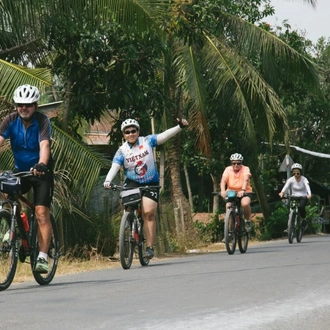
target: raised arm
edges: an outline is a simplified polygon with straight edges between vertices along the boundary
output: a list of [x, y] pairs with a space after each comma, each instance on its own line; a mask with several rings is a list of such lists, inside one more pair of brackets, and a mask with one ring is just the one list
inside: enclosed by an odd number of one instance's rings
[[157, 135], [157, 144], [160, 145], [164, 143], [171, 138], [180, 132], [182, 128], [183, 128], [189, 125], [188, 124], [187, 120], [184, 119], [180, 120], [177, 117], [178, 125], [163, 132]]

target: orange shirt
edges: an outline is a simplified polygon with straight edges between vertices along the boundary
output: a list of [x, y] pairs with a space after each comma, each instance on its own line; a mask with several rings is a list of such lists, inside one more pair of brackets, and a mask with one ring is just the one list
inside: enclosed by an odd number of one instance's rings
[[[233, 167], [234, 166], [230, 166], [226, 167], [223, 173], [222, 178], [226, 183], [226, 187], [230, 190], [241, 191], [244, 183], [244, 178], [247, 174], [251, 179], [252, 176], [249, 167], [242, 165], [239, 171], [235, 173]], [[252, 192], [252, 188], [250, 184], [250, 179], [249, 179], [247, 184], [246, 187], [246, 192]]]

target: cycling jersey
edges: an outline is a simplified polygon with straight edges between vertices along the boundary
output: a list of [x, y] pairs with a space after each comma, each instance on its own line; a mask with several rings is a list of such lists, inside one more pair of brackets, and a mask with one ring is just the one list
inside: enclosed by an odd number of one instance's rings
[[285, 184], [281, 192], [284, 192], [291, 188], [291, 192], [292, 196], [299, 197], [306, 197], [307, 195], [311, 195], [311, 191], [308, 179], [304, 176], [300, 176], [300, 181], [298, 182], [295, 178], [294, 176], [288, 179]]
[[[250, 178], [252, 176], [250, 172], [250, 170], [248, 166], [246, 166], [242, 165], [239, 171], [235, 172], [232, 166], [230, 166], [226, 167], [223, 173], [222, 178], [226, 184], [228, 190], [230, 190], [241, 191], [244, 183], [244, 178], [247, 174]], [[252, 192], [252, 189], [250, 184], [250, 180], [249, 180], [246, 186], [245, 190], [248, 194], [248, 192]]]
[[34, 112], [30, 125], [26, 129], [23, 123], [23, 121], [17, 112], [15, 112], [8, 115], [4, 120], [0, 127], [0, 134], [4, 139], [10, 138], [11, 147], [14, 157], [15, 165], [15, 169], [19, 171], [29, 171], [39, 160], [40, 142], [44, 140], [51, 140], [51, 126], [49, 118], [44, 114], [40, 112]]
[[133, 146], [126, 142], [118, 149], [113, 159], [113, 163], [123, 166], [125, 174], [127, 179], [132, 180], [138, 183], [142, 184], [151, 183], [155, 183], [159, 181], [159, 176], [157, 168], [154, 160], [153, 151], [153, 147], [157, 147], [157, 135], [153, 134], [145, 137], [139, 137], [135, 145]]

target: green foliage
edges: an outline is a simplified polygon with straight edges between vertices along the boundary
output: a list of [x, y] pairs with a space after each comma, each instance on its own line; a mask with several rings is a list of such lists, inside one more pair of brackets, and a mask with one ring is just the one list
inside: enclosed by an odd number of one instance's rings
[[220, 221], [219, 219], [219, 215], [217, 214], [213, 216], [212, 221], [208, 222], [209, 223], [204, 223], [197, 221], [194, 222], [194, 227], [198, 230], [199, 236], [199, 237], [203, 242], [208, 243], [212, 243], [219, 242], [222, 240], [224, 231], [224, 221]]
[[257, 236], [258, 239], [263, 240], [267, 240], [279, 238], [283, 237], [283, 232], [287, 227], [287, 223], [289, 211], [287, 206], [281, 202], [277, 204], [276, 205], [274, 213], [273, 211], [267, 222], [264, 222], [260, 224], [259, 233]]

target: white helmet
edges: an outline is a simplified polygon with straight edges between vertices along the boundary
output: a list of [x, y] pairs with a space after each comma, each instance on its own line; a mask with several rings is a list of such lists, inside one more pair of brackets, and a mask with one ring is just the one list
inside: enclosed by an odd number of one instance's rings
[[133, 126], [137, 128], [139, 131], [140, 127], [139, 124], [136, 120], [132, 119], [126, 119], [121, 125], [121, 131], [124, 132], [125, 128], [128, 127]]
[[230, 157], [230, 160], [233, 161], [243, 161], [243, 156], [241, 154], [237, 153], [234, 153], [236, 154], [232, 154]]
[[13, 99], [15, 103], [19, 103], [30, 104], [37, 102], [40, 98], [40, 94], [38, 88], [34, 86], [28, 85], [23, 85], [21, 86], [20, 86], [15, 90]]
[[302, 165], [298, 163], [294, 163], [291, 167], [291, 171], [294, 171], [292, 170], [296, 169], [302, 170]]

